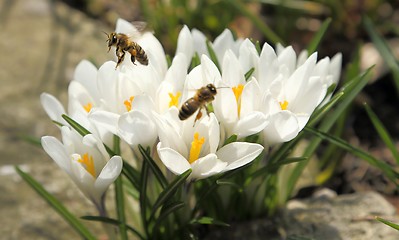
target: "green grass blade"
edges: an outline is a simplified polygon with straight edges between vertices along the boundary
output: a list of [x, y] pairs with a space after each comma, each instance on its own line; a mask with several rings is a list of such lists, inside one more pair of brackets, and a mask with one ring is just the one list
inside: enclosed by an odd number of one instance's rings
[[331, 18], [327, 18], [323, 23], [320, 28], [316, 34], [312, 39], [307, 48], [307, 51], [309, 55], [316, 51], [328, 28], [332, 21], [332, 19]]
[[143, 161], [142, 165], [140, 183], [139, 194], [140, 192], [139, 197], [140, 210], [143, 227], [146, 233], [146, 236], [149, 237], [150, 235], [148, 227], [147, 209], [149, 202], [148, 203], [147, 192], [147, 188], [149, 169], [147, 161]]
[[220, 72], [221, 68], [220, 70], [220, 65], [216, 54], [210, 41], [208, 40], [206, 40], [206, 46], [211, 59], [218, 69]]
[[162, 209], [161, 214], [157, 218], [153, 228], [156, 231], [153, 231], [154, 233], [153, 239], [158, 239], [157, 236], [158, 238], [157, 233], [160, 231], [157, 231], [160, 227], [163, 221], [172, 213], [173, 213], [182, 208], [185, 206], [184, 202], [174, 202], [170, 204], [169, 204]]
[[78, 218], [77, 218], [64, 207], [62, 203], [58, 201], [55, 197], [45, 190], [41, 184], [39, 183], [27, 173], [23, 172], [17, 165], [15, 168], [18, 174], [44, 199], [45, 199], [50, 206], [67, 221], [70, 226], [79, 234], [85, 239], [92, 240], [96, 239], [88, 229], [80, 222]]
[[90, 134], [90, 131], [89, 131], [82, 126], [78, 123], [68, 116], [64, 114], [63, 113], [62, 118], [65, 120], [70, 124], [72, 128], [74, 128], [77, 132], [83, 136], [88, 135], [86, 134]]
[[366, 15], [363, 19], [363, 24], [374, 44], [389, 67], [392, 72], [398, 96], [399, 96], [399, 64], [397, 60], [396, 60], [392, 50], [388, 45], [384, 39], [378, 34], [371, 20]]
[[308, 123], [309, 126], [312, 126], [321, 120], [326, 114], [330, 112], [330, 111], [345, 93], [341, 92], [334, 95], [329, 102], [328, 102], [323, 106], [315, 111], [312, 115]]
[[177, 189], [183, 185], [188, 177], [191, 173], [193, 169], [189, 169], [183, 173], [175, 178], [160, 194], [157, 199], [152, 208], [151, 217], [151, 219], [154, 218], [155, 214], [159, 207], [161, 207], [166, 201], [170, 200], [175, 193]]
[[190, 223], [190, 224], [195, 225], [195, 224], [208, 225], [213, 225], [229, 227], [230, 225], [226, 223], [215, 219], [211, 217], [204, 216], [202, 217], [197, 219], [193, 219]]
[[311, 133], [316, 136], [333, 144], [353, 154], [354, 155], [359, 157], [366, 161], [371, 165], [380, 169], [393, 183], [397, 184], [396, 181], [399, 177], [399, 173], [395, 172], [392, 167], [386, 163], [377, 159], [371, 155], [359, 148], [357, 148], [351, 145], [347, 142], [341, 139], [336, 137], [309, 127], [305, 127], [304, 131]]
[[[121, 224], [118, 220], [110, 218], [98, 216], [82, 216], [81, 219], [92, 221], [101, 222], [118, 226]], [[131, 231], [133, 233], [139, 238], [143, 240], [145, 240], [145, 239], [140, 233], [140, 232], [131, 226], [130, 225], [126, 225], [127, 229]]]
[[399, 225], [389, 221], [381, 218], [379, 217], [375, 217], [375, 219], [395, 229], [399, 231]]
[[238, 141], [237, 140], [237, 135], [235, 134], [231, 135], [230, 137], [226, 139], [223, 145], [224, 146], [230, 143]]
[[199, 56], [197, 52], [195, 52], [193, 57], [192, 57], [190, 69], [192, 69], [201, 64], [201, 62]]
[[139, 146], [139, 150], [143, 157], [143, 160], [147, 162], [152, 171], [162, 187], [162, 189], [165, 189], [167, 187], [168, 183], [165, 177], [162, 172], [159, 168], [158, 166], [145, 149], [140, 145]]
[[385, 144], [390, 150], [393, 156], [397, 163], [398, 165], [399, 163], [399, 153], [392, 138], [387, 130], [377, 116], [367, 104], [365, 102], [364, 106], [366, 111], [368, 115], [379, 135]]
[[245, 80], [248, 81], [248, 80], [252, 75], [255, 70], [255, 69], [253, 66], [251, 69], [250, 68], [246, 74], [245, 72]]
[[[123, 187], [122, 176], [120, 176], [116, 179], [115, 184], [115, 205], [117, 213], [117, 217], [119, 222], [118, 228], [119, 226], [119, 231], [121, 239], [122, 240], [126, 240], [128, 239], [126, 222], [125, 210], [124, 193]], [[114, 136], [114, 152], [116, 155], [120, 155], [120, 139], [118, 136]]]

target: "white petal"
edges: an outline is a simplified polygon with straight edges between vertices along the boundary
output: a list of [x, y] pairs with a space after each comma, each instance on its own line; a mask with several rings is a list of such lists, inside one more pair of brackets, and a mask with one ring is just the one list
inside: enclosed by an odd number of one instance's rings
[[264, 137], [265, 142], [270, 145], [278, 143], [286, 142], [291, 140], [298, 135], [299, 131], [299, 126], [298, 121], [295, 115], [290, 112], [286, 111], [282, 111], [271, 116], [269, 120], [270, 120], [269, 124], [265, 128], [263, 131]]
[[261, 98], [260, 89], [258, 83], [255, 78], [253, 78], [244, 86], [243, 91], [241, 97], [241, 105], [240, 116], [245, 116], [249, 114], [254, 111], [259, 110], [260, 101], [258, 100]]
[[292, 46], [288, 46], [290, 47], [285, 48], [282, 52], [278, 54], [278, 59], [279, 63], [285, 65], [288, 69], [289, 74], [291, 74], [293, 73], [295, 68], [296, 68], [296, 54]]
[[217, 153], [218, 158], [229, 164], [223, 171], [228, 171], [242, 166], [247, 164], [255, 159], [263, 150], [263, 146], [258, 144], [242, 142], [235, 142], [228, 144], [220, 149]]
[[132, 146], [136, 146], [139, 144], [152, 147], [156, 139], [157, 135], [156, 126], [148, 116], [148, 115], [142, 112], [143, 111], [134, 110], [124, 114], [119, 118], [118, 125], [118, 135], [125, 140], [128, 144]]
[[227, 86], [231, 86], [233, 87], [238, 85], [239, 84], [245, 84], [244, 74], [241, 68], [241, 67], [240, 63], [235, 55], [232, 51], [233, 50], [227, 50], [225, 54], [223, 59], [222, 70], [223, 76], [222, 76], [224, 84], [225, 83], [227, 83]]
[[116, 179], [120, 174], [122, 170], [123, 163], [121, 157], [119, 156], [113, 156], [107, 163], [102, 170], [95, 182], [94, 185], [95, 190], [97, 191], [99, 195], [103, 195], [104, 193], [107, 189]]
[[214, 154], [209, 154], [204, 157], [198, 159], [193, 163], [191, 165], [193, 171], [190, 177], [196, 179], [200, 179], [208, 177], [219, 173], [223, 171], [227, 165], [227, 163], [222, 161], [218, 160], [216, 155]]
[[67, 152], [66, 150], [60, 141], [54, 137], [50, 136], [45, 136], [41, 138], [41, 144], [43, 148], [50, 157], [56, 162], [58, 166], [69, 174], [71, 174], [70, 157]]
[[232, 34], [230, 30], [229, 29], [225, 29], [218, 37], [217, 36], [213, 43], [213, 47], [218, 59], [219, 63], [221, 62], [225, 53], [227, 49], [231, 48], [234, 43], [234, 39]]
[[78, 82], [83, 85], [93, 98], [97, 101], [99, 100], [99, 96], [97, 86], [97, 68], [90, 62], [86, 60], [82, 60], [76, 67], [75, 69], [73, 81], [71, 83], [75, 81]]
[[63, 119], [61, 115], [66, 113], [64, 108], [60, 102], [52, 95], [47, 93], [42, 93], [40, 96], [40, 100], [43, 107], [49, 117], [54, 121], [56, 121], [65, 125], [67, 125], [67, 122]]
[[[178, 55], [180, 53], [184, 54], [190, 61], [194, 54], [194, 43], [193, 38], [190, 31], [186, 25], [184, 25], [179, 34], [177, 42], [177, 46], [176, 55]], [[187, 69], [188, 67], [188, 62], [187, 65], [182, 69]]]
[[254, 68], [254, 76], [258, 76], [258, 67], [259, 57], [256, 49], [254, 45], [249, 39], [245, 39], [241, 45], [240, 44], [239, 55], [239, 60], [242, 66], [243, 72], [245, 73], [249, 71], [253, 66]]
[[339, 80], [341, 72], [342, 62], [342, 53], [337, 53], [331, 60], [330, 64], [330, 68], [329, 73], [333, 75], [333, 82], [337, 84]]
[[207, 56], [206, 55], [202, 55], [201, 57], [202, 73], [202, 78], [203, 82], [201, 87], [207, 85], [208, 83], [212, 83], [216, 86], [218, 86], [220, 81], [221, 81], [221, 77], [220, 73], [218, 69], [211, 59]]
[[205, 42], [206, 42], [206, 37], [203, 33], [196, 29], [192, 29], [191, 32], [194, 43], [194, 49], [198, 54], [198, 56], [201, 56], [203, 54], [209, 55], [208, 52]]
[[89, 114], [89, 119], [99, 128], [104, 128], [113, 133], [113, 134], [117, 134], [117, 125], [120, 115], [105, 111], [99, 110], [93, 112]]
[[[117, 95], [117, 90], [115, 86], [115, 82], [117, 81], [118, 77], [118, 70], [115, 70], [116, 63], [111, 61], [107, 61], [109, 62], [106, 62], [99, 68], [97, 78], [97, 84], [99, 92], [99, 93], [104, 102], [108, 105], [111, 103], [114, 103]], [[110, 110], [112, 109], [107, 109]]]
[[261, 89], [265, 91], [274, 79], [278, 72], [279, 66], [279, 64], [277, 60], [277, 56], [274, 50], [271, 46], [266, 43], [263, 46], [260, 56], [259, 60], [258, 73], [258, 79]]
[[263, 130], [267, 125], [269, 121], [268, 120], [264, 114], [260, 112], [253, 112], [240, 119], [234, 129], [234, 133], [238, 135], [238, 138], [242, 138], [250, 135], [255, 134]]
[[173, 149], [169, 148], [163, 148], [162, 146], [162, 142], [159, 142], [157, 146], [157, 150], [160, 158], [164, 165], [172, 172], [177, 175], [179, 175], [183, 173], [187, 170], [191, 168], [191, 165], [189, 164], [187, 159], [186, 159], [179, 153]]

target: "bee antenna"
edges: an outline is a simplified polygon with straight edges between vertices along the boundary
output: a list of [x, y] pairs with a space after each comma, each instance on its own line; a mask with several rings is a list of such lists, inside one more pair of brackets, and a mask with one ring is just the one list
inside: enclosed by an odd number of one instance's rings
[[108, 32], [102, 31], [107, 37], [108, 39], [105, 41], [108, 42], [109, 40], [109, 34], [107, 33]]

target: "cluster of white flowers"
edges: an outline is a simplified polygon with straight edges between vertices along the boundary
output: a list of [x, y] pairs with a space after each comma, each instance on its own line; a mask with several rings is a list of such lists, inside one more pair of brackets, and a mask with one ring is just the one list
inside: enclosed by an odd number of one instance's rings
[[[41, 101], [51, 119], [64, 125], [62, 129], [63, 143], [52, 137], [42, 137], [43, 148], [72, 178], [88, 197], [97, 203], [106, 189], [121, 172], [122, 162], [120, 156], [109, 159], [101, 143], [111, 146], [113, 135], [117, 135], [136, 150], [139, 144], [145, 147], [157, 148], [157, 156], [172, 173], [179, 174], [191, 168], [190, 179], [200, 179], [240, 167], [252, 161], [263, 151], [264, 147], [288, 141], [296, 137], [306, 124], [315, 108], [319, 106], [326, 97], [327, 88], [338, 81], [341, 65], [341, 55], [337, 54], [331, 60], [327, 57], [317, 62], [317, 53], [308, 56], [304, 51], [297, 57], [292, 47], [277, 46], [276, 52], [269, 44], [264, 44], [260, 53], [250, 40], [234, 39], [230, 31], [226, 30], [210, 44], [217, 58], [217, 63], [213, 62], [207, 49], [205, 36], [199, 31], [183, 27], [179, 35], [177, 50], [169, 69], [162, 46], [152, 33], [147, 32], [135, 40], [147, 53], [149, 60], [149, 66], [133, 65], [128, 56], [116, 69], [116, 62], [112, 61], [106, 62], [98, 69], [87, 61], [82, 61], [76, 68], [74, 77], [69, 86], [68, 113], [56, 98], [46, 93], [42, 94]], [[179, 110], [182, 104], [208, 83], [217, 86], [217, 93], [213, 102], [213, 112], [206, 114], [196, 121], [196, 113], [184, 121], [178, 119]], [[80, 138], [60, 115], [66, 114], [93, 133]], [[137, 31], [129, 22], [118, 19], [115, 32], [128, 34]], [[244, 137], [260, 133], [263, 145], [243, 141]], [[201, 63], [189, 71], [192, 58], [198, 54]], [[226, 144], [224, 140], [236, 134], [238, 141]], [[245, 74], [252, 69], [252, 74], [247, 80]]]

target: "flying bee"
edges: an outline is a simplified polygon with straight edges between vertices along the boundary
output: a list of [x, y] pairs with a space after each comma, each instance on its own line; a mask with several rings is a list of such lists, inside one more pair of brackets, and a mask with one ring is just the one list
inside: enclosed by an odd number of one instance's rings
[[131, 55], [131, 60], [134, 65], [136, 60], [142, 64], [143, 65], [148, 65], [148, 59], [147, 55], [141, 46], [135, 42], [131, 40], [129, 36], [125, 34], [121, 33], [111, 32], [113, 33], [108, 34], [104, 32], [107, 36], [108, 37], [107, 41], [108, 45], [108, 53], [113, 45], [114, 46], [116, 47], [116, 55], [118, 58], [117, 64], [115, 68], [116, 69], [120, 63], [124, 60], [125, 54], [125, 52], [129, 52]]
[[194, 123], [202, 117], [202, 111], [201, 113], [202, 108], [205, 108], [208, 115], [209, 117], [209, 111], [207, 107], [206, 106], [207, 104], [214, 100], [215, 96], [217, 93], [216, 87], [212, 84], [209, 84], [197, 90], [194, 96], [183, 103], [179, 112], [179, 119], [183, 121], [184, 120], [188, 118], [192, 115], [199, 109], [198, 113], [195, 119]]

